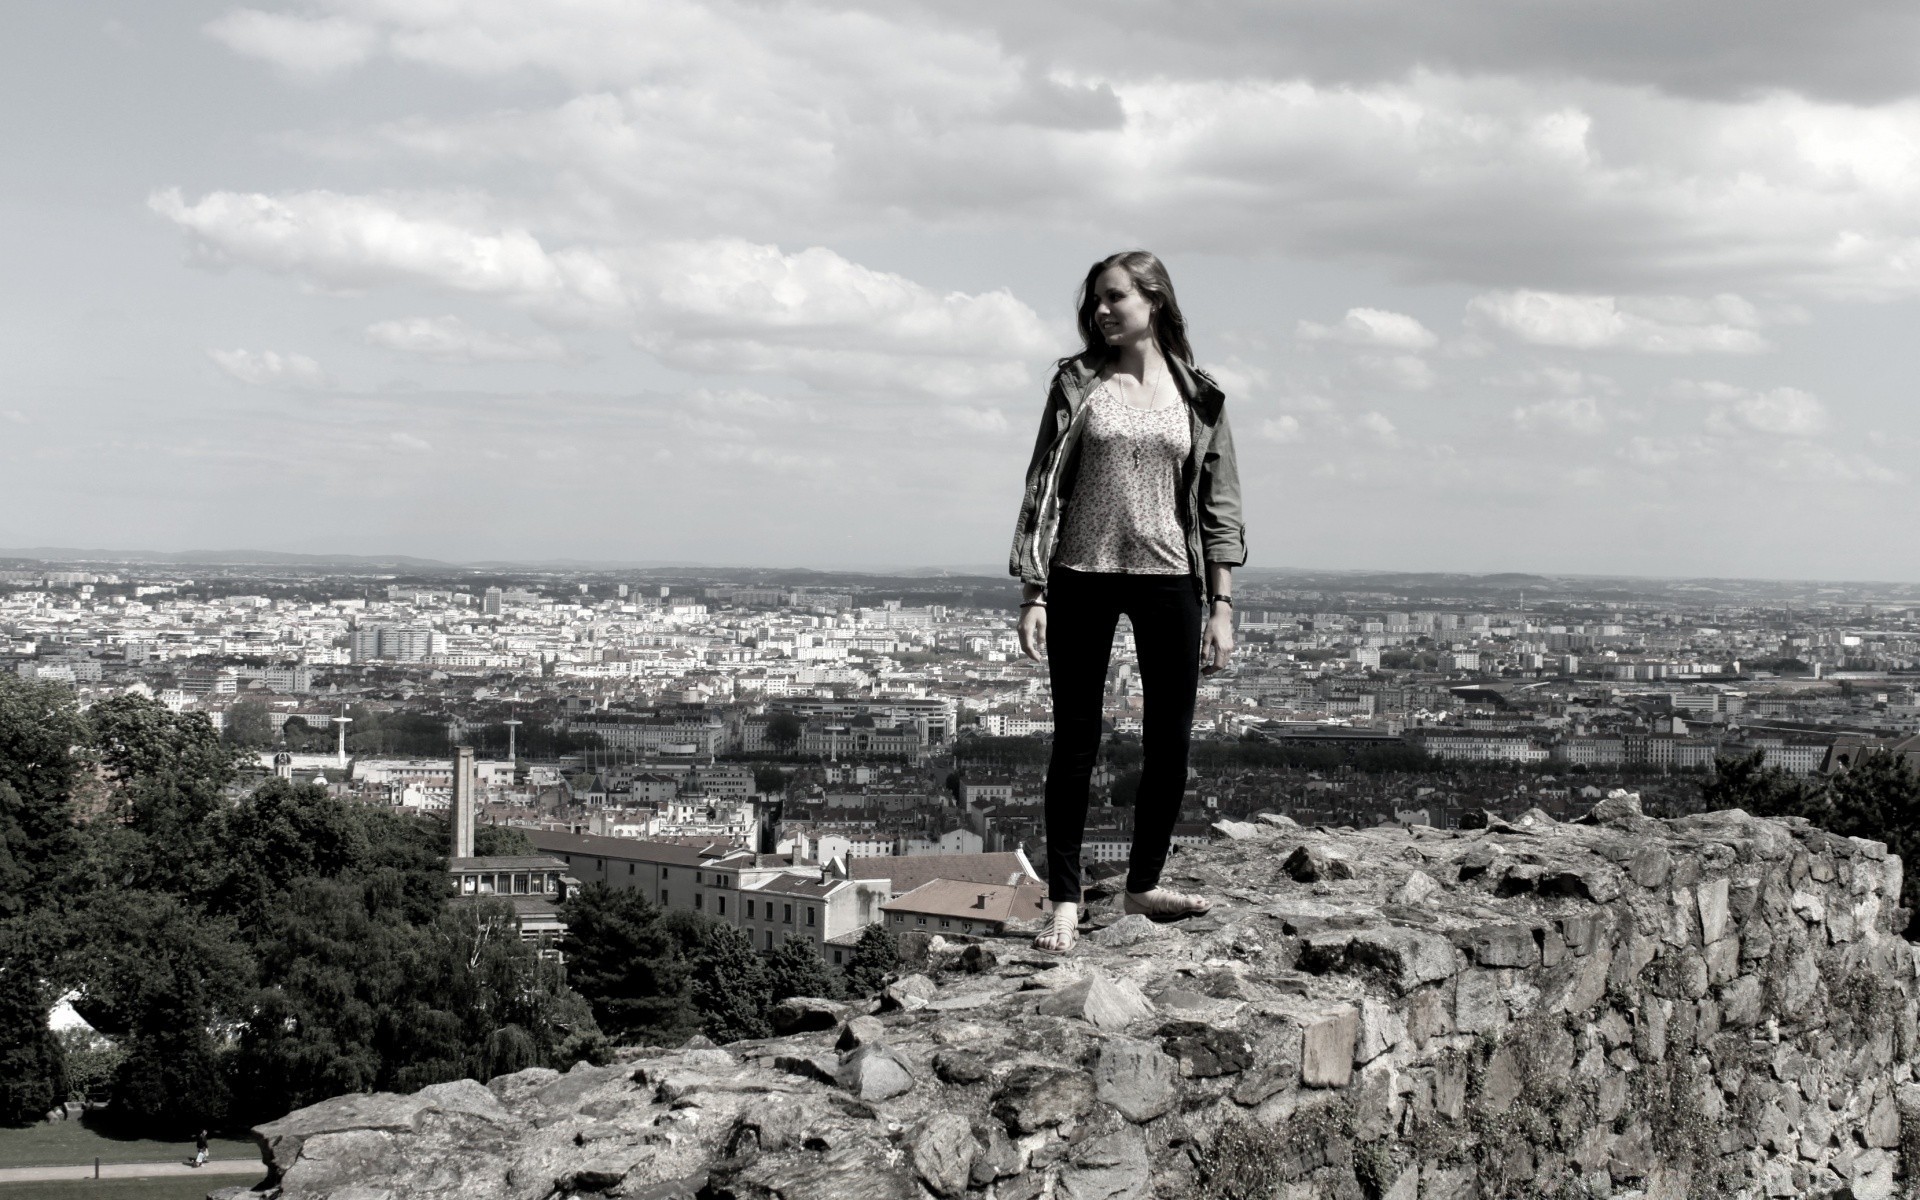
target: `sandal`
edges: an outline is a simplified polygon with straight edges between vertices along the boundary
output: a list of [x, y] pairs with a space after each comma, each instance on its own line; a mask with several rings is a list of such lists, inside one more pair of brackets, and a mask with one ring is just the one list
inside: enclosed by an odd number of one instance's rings
[[1203, 915], [1211, 909], [1213, 903], [1206, 898], [1195, 894], [1181, 893], [1157, 887], [1145, 893], [1126, 893], [1123, 902], [1123, 913], [1144, 915], [1154, 920], [1173, 920]]
[[1034, 948], [1044, 951], [1063, 954], [1072, 950], [1077, 942], [1079, 913], [1077, 905], [1063, 904], [1055, 907], [1051, 923], [1033, 941]]

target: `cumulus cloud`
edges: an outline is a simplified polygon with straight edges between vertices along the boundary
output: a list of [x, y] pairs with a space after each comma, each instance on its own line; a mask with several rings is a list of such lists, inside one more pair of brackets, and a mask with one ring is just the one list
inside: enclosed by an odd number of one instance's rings
[[[640, 247], [549, 249], [524, 228], [480, 229], [410, 210], [399, 201], [318, 191], [280, 196], [216, 192], [190, 204], [174, 189], [154, 194], [150, 207], [185, 230], [201, 260], [222, 266], [240, 264], [303, 277], [325, 287], [360, 289], [394, 283], [491, 296], [525, 307], [544, 320], [627, 327], [634, 341], [672, 365], [709, 372], [784, 373], [824, 387], [912, 390], [952, 398], [1004, 392], [1029, 386], [1029, 365], [1053, 353], [1057, 342], [1035, 312], [1007, 291], [937, 293], [901, 275], [870, 269], [819, 246], [795, 252], [733, 238], [667, 242]], [[442, 324], [382, 328], [383, 344], [443, 346], [460, 343], [459, 331]]]
[[431, 453], [434, 448], [431, 443], [419, 437], [404, 432], [396, 431], [389, 434], [388, 443], [395, 448], [408, 453]]
[[[1920, 156], [1911, 91], [1871, 100], [1779, 82], [1804, 76], [1801, 53], [1825, 46], [1834, 65], [1867, 45], [1886, 62], [1916, 20], [1873, 0], [1874, 14], [1768, 20], [1606, 16], [1612, 39], [1571, 32], [1598, 19], [1586, 4], [1521, 17], [1506, 0], [1483, 0], [1465, 27], [1503, 30], [1469, 43], [1513, 53], [1386, 53], [1379, 68], [1347, 73], [1332, 64], [1375, 57], [1382, 31], [1431, 28], [1438, 18], [1403, 0], [1334, 16], [1331, 0], [1292, 4], [1269, 22], [1250, 4], [1162, 21], [1153, 75], [1103, 65], [1127, 60], [1088, 49], [1120, 26], [1106, 9], [1055, 27], [1061, 15], [943, 9], [935, 20], [905, 5], [846, 7], [667, 0], [541, 8], [472, 0], [380, 3], [333, 0], [319, 18], [238, 9], [213, 31], [238, 52], [309, 72], [381, 55], [404, 65], [486, 80], [533, 72], [557, 77], [577, 94], [548, 107], [401, 119], [367, 138], [366, 145], [470, 169], [479, 163], [532, 163], [567, 185], [549, 201], [585, 224], [703, 236], [714, 222], [757, 241], [820, 240], [918, 224], [1095, 232], [1176, 251], [1280, 251], [1380, 263], [1409, 278], [1580, 293], [1659, 293], [1677, 285], [1884, 295], [1920, 291]], [[1647, 88], [1648, 79], [1703, 81], [1739, 56], [1720, 42], [1736, 26], [1776, 52], [1742, 59], [1762, 84], [1707, 100], [1699, 87]], [[1671, 61], [1674, 74], [1576, 70], [1612, 46], [1622, 62]], [[1520, 56], [1506, 24], [1560, 29]], [[1308, 9], [1328, 28], [1303, 42], [1285, 40]], [[1802, 47], [1779, 38], [1780, 22], [1818, 28]], [[1651, 29], [1678, 24], [1691, 32], [1653, 50]], [[1678, 53], [1713, 29], [1713, 54]], [[1223, 42], [1182, 40], [1224, 23]], [[1180, 67], [1180, 46], [1204, 53]]]
[[1601, 295], [1573, 295], [1524, 290], [1480, 295], [1469, 302], [1469, 315], [1523, 342], [1533, 345], [1582, 350], [1625, 350], [1659, 354], [1724, 353], [1753, 353], [1769, 349], [1768, 342], [1750, 327], [1758, 322], [1754, 307], [1738, 297], [1725, 296], [1706, 303], [1683, 297], [1625, 298]]
[[1391, 355], [1361, 355], [1355, 359], [1355, 365], [1365, 374], [1378, 381], [1409, 391], [1422, 391], [1432, 387], [1437, 378], [1436, 372], [1424, 359], [1410, 354]]
[[1825, 432], [1829, 423], [1828, 409], [1817, 396], [1792, 387], [1781, 387], [1763, 391], [1754, 391], [1725, 384], [1705, 383], [1696, 386], [1697, 393], [1718, 401], [1707, 417], [1707, 428], [1716, 432], [1754, 431], [1782, 437], [1804, 437]]
[[1349, 309], [1340, 323], [1332, 326], [1303, 320], [1298, 323], [1296, 336], [1309, 341], [1335, 341], [1413, 351], [1429, 350], [1438, 345], [1439, 338], [1414, 317], [1394, 312], [1370, 308], [1357, 307]]
[[1516, 407], [1512, 414], [1515, 424], [1522, 429], [1555, 429], [1578, 434], [1590, 435], [1602, 432], [1607, 424], [1594, 398], [1577, 396]]
[[558, 362], [567, 360], [566, 347], [554, 336], [516, 337], [476, 328], [455, 315], [435, 317], [416, 317], [384, 321], [367, 326], [367, 341], [390, 350], [446, 362], [464, 363], [540, 361]]
[[237, 54], [270, 62], [289, 74], [306, 79], [317, 79], [366, 62], [376, 43], [376, 30], [363, 23], [336, 17], [303, 17], [252, 9], [234, 9], [206, 24], [205, 31]]
[[1359, 425], [1368, 432], [1380, 438], [1390, 438], [1396, 433], [1396, 427], [1388, 417], [1378, 411], [1370, 411], [1359, 418]]
[[225, 350], [209, 349], [207, 353], [212, 361], [231, 377], [250, 385], [299, 389], [319, 389], [331, 386], [331, 381], [315, 359], [301, 354], [282, 354], [272, 350], [255, 352], [243, 349]]
[[1280, 443], [1298, 441], [1302, 433], [1301, 422], [1290, 414], [1264, 420], [1261, 426], [1262, 436], [1268, 440]]

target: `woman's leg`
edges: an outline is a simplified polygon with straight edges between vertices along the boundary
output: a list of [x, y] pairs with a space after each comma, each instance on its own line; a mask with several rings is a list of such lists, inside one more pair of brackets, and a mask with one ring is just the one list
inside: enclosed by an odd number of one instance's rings
[[1109, 583], [1097, 576], [1055, 568], [1048, 582], [1047, 659], [1053, 704], [1054, 728], [1045, 792], [1046, 855], [1049, 899], [1056, 903], [1081, 901], [1081, 851], [1089, 799], [1090, 780], [1101, 737], [1106, 677], [1119, 611]]
[[1191, 730], [1199, 678], [1201, 605], [1192, 582], [1188, 577], [1142, 576], [1125, 608], [1132, 625], [1143, 691], [1142, 772], [1135, 803], [1134, 830], [1126, 887], [1128, 893], [1144, 893], [1156, 887], [1165, 864], [1186, 787]]

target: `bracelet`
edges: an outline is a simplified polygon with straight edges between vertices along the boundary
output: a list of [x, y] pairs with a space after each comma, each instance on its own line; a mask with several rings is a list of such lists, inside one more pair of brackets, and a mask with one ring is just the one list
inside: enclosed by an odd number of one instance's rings
[[1024, 609], [1032, 607], [1047, 607], [1047, 602], [1042, 600], [1035, 600], [1033, 601], [1025, 601], [1020, 604], [1020, 608]]
[[1220, 594], [1214, 594], [1209, 596], [1209, 603], [1222, 602], [1226, 603], [1229, 607], [1233, 607], [1233, 600], [1230, 595]]

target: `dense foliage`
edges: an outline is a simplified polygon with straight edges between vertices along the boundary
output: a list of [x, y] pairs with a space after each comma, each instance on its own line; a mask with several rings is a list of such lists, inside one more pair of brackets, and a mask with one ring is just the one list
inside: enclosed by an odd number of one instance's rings
[[[0, 1122], [32, 1120], [70, 1094], [107, 1095], [114, 1118], [145, 1134], [179, 1134], [202, 1126], [249, 1125], [342, 1091], [409, 1090], [429, 1083], [603, 1056], [606, 1042], [585, 1000], [520, 938], [506, 901], [448, 901], [444, 827], [337, 800], [320, 789], [272, 779], [248, 795], [235, 795], [240, 738], [220, 738], [207, 720], [134, 697], [116, 697], [79, 714], [65, 689], [0, 676]], [[105, 1041], [56, 1038], [47, 1032], [47, 1013], [62, 994]], [[490, 839], [495, 853], [522, 848], [502, 833]], [[75, 798], [82, 793], [90, 820], [77, 820]]]
[[[1838, 774], [1819, 780], [1798, 777], [1764, 765], [1764, 751], [1756, 751], [1746, 758], [1719, 758], [1716, 773], [1701, 785], [1701, 804], [1707, 810], [1738, 808], [1763, 817], [1801, 816], [1831, 833], [1880, 841], [1909, 864], [1920, 849], [1920, 776], [1903, 756], [1883, 751], [1868, 754]], [[1903, 879], [1902, 905], [1911, 915], [1920, 905], [1920, 883], [1911, 869]], [[1906, 925], [1909, 938], [1920, 936], [1920, 921]]]

